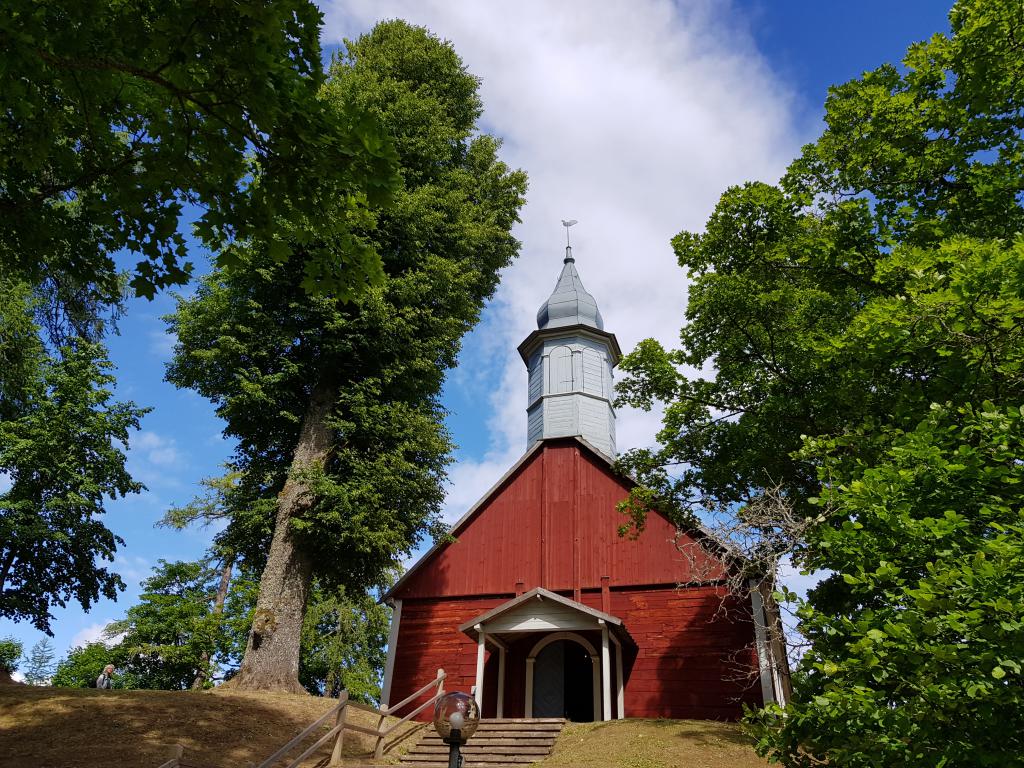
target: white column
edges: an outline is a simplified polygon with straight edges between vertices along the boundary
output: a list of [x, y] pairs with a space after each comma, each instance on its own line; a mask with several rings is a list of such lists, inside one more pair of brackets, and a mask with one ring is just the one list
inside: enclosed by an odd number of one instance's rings
[[616, 658], [615, 664], [616, 668], [617, 713], [616, 714], [617, 719], [624, 719], [624, 686], [623, 663], [623, 650], [621, 642], [612, 634], [611, 639], [615, 646]]
[[506, 650], [503, 645], [499, 650], [498, 674], [497, 697], [497, 702], [496, 717], [501, 719], [504, 715], [503, 710], [503, 704], [505, 683]]
[[398, 635], [401, 617], [402, 602], [399, 598], [392, 601], [392, 613], [390, 630], [388, 642], [388, 649], [381, 696], [381, 703], [384, 708], [390, 703], [390, 699], [396, 654]]
[[475, 693], [476, 701], [482, 717], [483, 710], [483, 692], [486, 636], [483, 625], [476, 625], [476, 629], [478, 633], [478, 640]]
[[525, 702], [525, 718], [533, 718], [533, 698], [534, 676], [534, 670], [535, 658], [529, 656], [526, 660]]
[[755, 637], [763, 702], [767, 704], [775, 701], [771, 670], [772, 665], [769, 655], [769, 645], [767, 637], [763, 600], [755, 580], [751, 579], [748, 583], [751, 596], [752, 610], [755, 629]]
[[600, 621], [602, 628], [601, 666], [602, 688], [602, 720], [607, 721], [611, 720], [611, 685], [610, 662], [609, 633], [608, 626], [604, 621]]

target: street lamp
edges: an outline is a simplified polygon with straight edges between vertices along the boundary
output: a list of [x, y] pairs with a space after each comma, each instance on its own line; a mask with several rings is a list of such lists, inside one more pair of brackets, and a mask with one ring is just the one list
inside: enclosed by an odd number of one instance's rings
[[445, 743], [450, 746], [449, 759], [449, 768], [461, 768], [462, 760], [459, 749], [475, 732], [479, 723], [479, 709], [474, 698], [462, 692], [451, 692], [440, 698], [435, 706], [433, 722], [436, 731]]

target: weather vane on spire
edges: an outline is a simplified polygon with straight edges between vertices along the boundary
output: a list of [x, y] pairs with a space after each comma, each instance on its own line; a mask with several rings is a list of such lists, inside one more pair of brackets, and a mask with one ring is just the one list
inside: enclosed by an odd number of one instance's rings
[[562, 224], [566, 229], [567, 247], [570, 247], [569, 238], [569, 228], [574, 225], [578, 223], [578, 221], [574, 219], [568, 220], [562, 220]]
[[569, 220], [562, 220], [562, 224], [566, 229], [566, 255], [564, 260], [565, 262], [574, 261], [571, 250], [569, 235], [569, 228], [578, 223], [574, 218]]

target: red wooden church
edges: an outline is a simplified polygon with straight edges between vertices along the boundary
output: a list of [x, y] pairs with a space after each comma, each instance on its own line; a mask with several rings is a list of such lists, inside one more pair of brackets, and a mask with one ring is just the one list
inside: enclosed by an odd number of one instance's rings
[[612, 370], [621, 355], [615, 336], [605, 331], [596, 303], [582, 286], [569, 248], [554, 293], [538, 312], [538, 328], [518, 348], [529, 371], [528, 450], [500, 481], [452, 527], [453, 541], [436, 545], [397, 582], [386, 596], [394, 610], [382, 699], [385, 704], [402, 700], [431, 681], [440, 667], [448, 673], [447, 689], [473, 691], [484, 717], [565, 717], [578, 721], [633, 717], [735, 719], [743, 705], [780, 699], [783, 689], [780, 671], [771, 660], [760, 593], [742, 599], [727, 592], [723, 582], [729, 557], [700, 531], [678, 532], [668, 520], [653, 512], [639, 538], [619, 537], [618, 528], [624, 521], [615, 504], [626, 497], [632, 484], [611, 470], [615, 450]]

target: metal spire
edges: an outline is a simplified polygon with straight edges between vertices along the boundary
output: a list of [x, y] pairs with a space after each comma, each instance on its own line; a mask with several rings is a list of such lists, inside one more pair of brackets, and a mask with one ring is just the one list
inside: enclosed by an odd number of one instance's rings
[[562, 220], [562, 224], [566, 229], [566, 235], [567, 241], [565, 258], [563, 263], [575, 262], [572, 254], [569, 236], [569, 228], [578, 223], [574, 218], [569, 220]]

